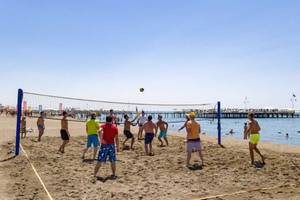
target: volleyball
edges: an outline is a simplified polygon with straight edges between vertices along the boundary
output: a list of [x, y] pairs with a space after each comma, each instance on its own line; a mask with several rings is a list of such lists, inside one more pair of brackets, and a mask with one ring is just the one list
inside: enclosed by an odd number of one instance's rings
[[140, 88], [140, 90], [139, 88], [140, 92], [144, 92], [144, 88]]

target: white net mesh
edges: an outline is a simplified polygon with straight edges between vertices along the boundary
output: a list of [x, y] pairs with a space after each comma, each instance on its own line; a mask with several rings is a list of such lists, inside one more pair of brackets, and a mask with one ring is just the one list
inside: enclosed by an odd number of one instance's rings
[[[23, 111], [28, 115], [34, 117], [39, 115], [39, 112], [44, 111], [48, 119], [54, 119], [62, 115], [62, 111], [67, 111], [74, 120], [85, 121], [92, 112], [96, 113], [97, 117], [102, 121], [104, 121], [106, 116], [109, 112], [110, 109], [113, 109], [115, 114], [119, 119], [120, 123], [122, 123], [124, 114], [126, 114], [132, 117], [144, 110], [147, 115], [151, 115], [156, 119], [158, 115], [162, 115], [165, 120], [171, 123], [177, 123], [185, 120], [185, 114], [186, 114], [192, 111], [196, 113], [197, 118], [209, 118], [205, 113], [215, 113], [215, 104], [206, 103], [202, 104], [165, 104], [143, 103], [122, 102], [118, 102], [99, 100], [84, 99], [49, 95], [28, 92], [24, 92], [23, 105]], [[214, 119], [214, 116], [209, 117]]]

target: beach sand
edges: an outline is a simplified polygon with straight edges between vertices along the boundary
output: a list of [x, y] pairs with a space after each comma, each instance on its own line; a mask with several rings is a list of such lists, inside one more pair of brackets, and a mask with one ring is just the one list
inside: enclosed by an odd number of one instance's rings
[[[263, 153], [267, 156], [266, 165], [262, 168], [255, 168], [250, 166], [247, 145], [246, 141], [227, 139], [223, 140], [224, 148], [217, 145], [215, 137], [203, 136], [205, 164], [204, 169], [192, 170], [185, 168], [185, 156], [184, 134], [171, 133], [169, 137], [170, 147], [157, 148], [158, 140], [154, 140], [154, 148], [155, 156], [150, 157], [144, 155], [143, 142], [136, 142], [134, 151], [123, 151], [117, 154], [117, 180], [106, 179], [111, 174], [109, 164], [104, 165], [97, 174], [103, 178], [95, 183], [92, 182], [92, 178], [95, 162], [83, 162], [80, 158], [86, 139], [84, 134], [85, 124], [77, 122], [70, 122], [69, 126], [72, 137], [70, 143], [66, 148], [66, 153], [62, 155], [57, 151], [61, 142], [59, 135], [60, 121], [47, 120], [45, 135], [40, 143], [36, 142], [37, 131], [31, 134], [29, 138], [23, 139], [22, 144], [29, 157], [53, 198], [61, 200], [68, 199], [84, 199], [88, 200], [99, 199], [143, 199], [147, 200], [154, 199], [195, 199], [214, 195], [227, 194], [253, 189], [275, 187], [267, 190], [246, 192], [234, 195], [212, 198], [233, 200], [242, 199], [300, 199], [300, 149], [296, 147], [266, 143], [260, 144]], [[6, 161], [11, 155], [6, 153], [14, 147], [10, 141], [14, 138], [15, 118], [0, 117], [1, 148], [0, 177], [1, 178], [0, 191], [1, 199], [48, 199], [47, 196], [24, 154]], [[35, 129], [35, 119], [29, 120], [28, 125]], [[193, 157], [193, 162], [199, 164], [196, 153]], [[124, 136], [120, 130], [120, 138], [123, 142]]]

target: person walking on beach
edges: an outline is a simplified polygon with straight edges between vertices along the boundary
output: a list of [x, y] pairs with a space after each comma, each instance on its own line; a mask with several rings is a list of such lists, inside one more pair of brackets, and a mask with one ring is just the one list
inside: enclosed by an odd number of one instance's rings
[[152, 142], [154, 138], [155, 137], [156, 137], [158, 129], [157, 128], [156, 124], [152, 122], [152, 117], [150, 114], [148, 117], [148, 121], [143, 125], [142, 130], [146, 131], [145, 132], [145, 137], [144, 141], [145, 145], [145, 151], [146, 155], [152, 156], [154, 155], [152, 146]]
[[195, 113], [193, 112], [189, 114], [189, 116], [190, 120], [188, 121], [186, 125], [187, 133], [187, 159], [186, 166], [189, 167], [190, 167], [190, 162], [192, 154], [192, 153], [195, 149], [198, 153], [202, 163], [202, 167], [204, 165], [204, 161], [202, 153], [202, 149], [200, 137], [201, 128], [199, 123], [195, 121]]
[[68, 126], [68, 121], [67, 116], [68, 118], [68, 113], [65, 111], [63, 111], [63, 117], [61, 121], [61, 131], [60, 129], [61, 138], [63, 141], [63, 142], [59, 149], [60, 152], [63, 153], [65, 152], [65, 146], [69, 143], [70, 137]]
[[247, 130], [248, 126], [247, 123], [244, 123], [244, 138], [246, 141], [247, 137]]
[[41, 141], [41, 137], [43, 136], [45, 128], [45, 122], [44, 117], [45, 119], [45, 114], [43, 110], [42, 112], [41, 110], [40, 115], [37, 120], [37, 125], [39, 133], [38, 140], [39, 143]]
[[96, 119], [96, 114], [94, 113], [91, 114], [91, 119], [87, 121], [86, 125], [87, 141], [87, 145], [85, 149], [84, 148], [82, 157], [83, 161], [85, 159], [85, 155], [88, 150], [93, 147], [94, 151], [93, 158], [95, 161], [97, 155], [98, 147], [100, 146], [98, 136], [99, 127], [99, 123]]
[[248, 116], [249, 121], [248, 123], [248, 127], [246, 132], [249, 139], [249, 147], [251, 162], [252, 165], [254, 165], [254, 151], [259, 154], [262, 160], [262, 163], [265, 164], [265, 158], [261, 153], [257, 147], [258, 143], [260, 140], [260, 133], [259, 133], [261, 129], [259, 123], [254, 119], [254, 115], [253, 113], [249, 113]]
[[107, 116], [106, 118], [106, 122], [105, 124], [101, 126], [100, 130], [101, 140], [101, 145], [98, 157], [98, 161], [95, 167], [94, 172], [94, 177], [96, 178], [99, 170], [102, 164], [106, 162], [108, 158], [111, 163], [112, 174], [112, 178], [116, 178], [116, 154], [115, 152], [116, 148], [118, 153], [119, 151], [119, 144], [118, 133], [118, 129], [116, 125], [112, 123], [112, 119], [113, 120], [111, 116]]
[[159, 140], [161, 144], [160, 147], [163, 147], [164, 146], [163, 142], [161, 138], [163, 138], [166, 143], [167, 147], [169, 145], [167, 137], [168, 125], [168, 123], [162, 120], [162, 116], [160, 115], [158, 115], [158, 120], [157, 124], [156, 124], [159, 129], [160, 129], [160, 133], [158, 137], [158, 141]]
[[139, 118], [137, 122], [137, 123], [139, 127], [138, 136], [138, 140], [143, 140], [142, 136], [143, 130], [143, 126], [146, 121], [147, 121], [147, 116], [146, 118], [145, 113], [146, 112], [142, 111], [142, 114]]
[[131, 126], [135, 126], [137, 125], [133, 123], [137, 118], [137, 117], [131, 121], [130, 122], [129, 117], [126, 113], [124, 116], [125, 121], [124, 124], [124, 132], [123, 132], [126, 137], [126, 138], [123, 143], [123, 150], [124, 148], [126, 143], [130, 138], [131, 140], [131, 144], [130, 149], [133, 150], [133, 146], [135, 139], [133, 135], [130, 130]]

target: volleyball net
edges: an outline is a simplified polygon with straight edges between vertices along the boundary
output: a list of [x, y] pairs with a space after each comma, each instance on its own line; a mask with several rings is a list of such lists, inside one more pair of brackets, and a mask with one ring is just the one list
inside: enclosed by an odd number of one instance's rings
[[[36, 93], [23, 91], [21, 88], [18, 92], [17, 120], [16, 139], [16, 155], [19, 155], [20, 133], [20, 128], [21, 116], [22, 114], [29, 117], [38, 117], [42, 111], [44, 112], [46, 119], [53, 120], [60, 120], [63, 112], [66, 111], [71, 121], [86, 122], [92, 113], [95, 113], [97, 118], [101, 122], [105, 122], [106, 116], [110, 114], [112, 109], [118, 124], [124, 124], [124, 115], [127, 115], [131, 118], [139, 117], [143, 110], [146, 116], [151, 115], [155, 121], [160, 114], [165, 121], [171, 124], [175, 124], [185, 122], [186, 113], [194, 112], [197, 120], [216, 120], [218, 125], [218, 132], [220, 132], [220, 103], [184, 104], [147, 103], [114, 101], [98, 100], [67, 97]], [[219, 140], [218, 139], [220, 145], [220, 138]]]

